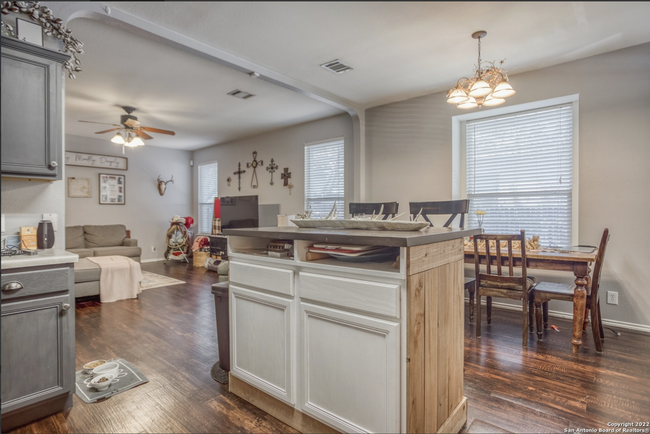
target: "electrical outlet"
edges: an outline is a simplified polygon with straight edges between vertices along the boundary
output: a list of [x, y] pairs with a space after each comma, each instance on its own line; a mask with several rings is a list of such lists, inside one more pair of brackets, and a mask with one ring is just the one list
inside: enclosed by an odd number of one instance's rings
[[618, 292], [611, 291], [607, 291], [607, 304], [618, 305]]
[[53, 213], [46, 213], [42, 214], [42, 219], [45, 220], [50, 220], [53, 226], [54, 231], [56, 231], [58, 227], [58, 223], [57, 214]]
[[157, 246], [153, 245], [151, 247], [151, 252], [156, 252], [156, 247]]

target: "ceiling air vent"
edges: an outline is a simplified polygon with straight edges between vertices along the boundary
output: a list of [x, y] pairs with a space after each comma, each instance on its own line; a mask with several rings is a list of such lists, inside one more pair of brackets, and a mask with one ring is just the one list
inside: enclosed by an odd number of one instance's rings
[[334, 73], [339, 74], [352, 70], [353, 68], [349, 66], [344, 64], [337, 59], [337, 60], [330, 61], [320, 65], [322, 67]]
[[228, 93], [228, 95], [229, 95], [242, 99], [247, 99], [251, 97], [256, 96], [254, 95], [237, 89]]

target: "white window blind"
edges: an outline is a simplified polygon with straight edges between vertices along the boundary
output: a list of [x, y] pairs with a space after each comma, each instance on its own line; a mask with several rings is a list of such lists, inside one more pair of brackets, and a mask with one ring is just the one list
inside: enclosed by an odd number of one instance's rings
[[344, 214], [344, 139], [340, 138], [332, 141], [305, 145], [305, 210], [312, 210], [312, 217], [326, 217], [336, 202], [338, 211], [336, 218], [343, 218]]
[[538, 234], [541, 246], [570, 246], [572, 239], [573, 147], [573, 108], [572, 103], [466, 122], [466, 151], [467, 196], [470, 200], [469, 226], [478, 227], [477, 217], [473, 212], [478, 209], [487, 211], [482, 225], [486, 233], [514, 233], [525, 228], [527, 238]]
[[212, 223], [214, 208], [214, 198], [218, 196], [218, 162], [199, 165], [198, 170], [198, 187], [199, 217], [198, 221], [199, 225], [199, 233], [204, 234], [210, 234], [212, 230]]

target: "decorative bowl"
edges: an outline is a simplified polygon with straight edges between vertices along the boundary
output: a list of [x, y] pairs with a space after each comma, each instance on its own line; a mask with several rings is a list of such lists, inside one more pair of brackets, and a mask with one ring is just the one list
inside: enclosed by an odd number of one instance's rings
[[83, 369], [84, 373], [89, 374], [91, 374], [94, 368], [102, 365], [106, 363], [106, 360], [96, 360], [87, 363], [83, 365]]
[[119, 373], [119, 363], [115, 362], [107, 362], [99, 366], [98, 366], [92, 370], [92, 376], [97, 377], [103, 375], [113, 375], [115, 378]]
[[92, 379], [89, 384], [92, 387], [99, 391], [105, 390], [111, 385], [112, 381], [115, 377], [114, 375], [110, 374], [103, 374]]

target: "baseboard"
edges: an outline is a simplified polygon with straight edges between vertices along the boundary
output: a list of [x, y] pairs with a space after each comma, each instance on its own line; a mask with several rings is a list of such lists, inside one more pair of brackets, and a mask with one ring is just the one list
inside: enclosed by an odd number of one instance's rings
[[[602, 322], [604, 326], [609, 326], [614, 328], [630, 330], [650, 334], [650, 326], [640, 324], [604, 319], [603, 317]], [[572, 313], [568, 313], [557, 311], [549, 310], [549, 316], [552, 317], [567, 319], [571, 321], [573, 317]], [[502, 308], [508, 310], [520, 310], [520, 307], [504, 303], [493, 301], [492, 306]], [[482, 300], [482, 305], [485, 305], [485, 301]], [[464, 301], [469, 302], [468, 297]]]
[[157, 258], [153, 259], [141, 260], [141, 263], [161, 262], [165, 261], [165, 259], [163, 258]]

